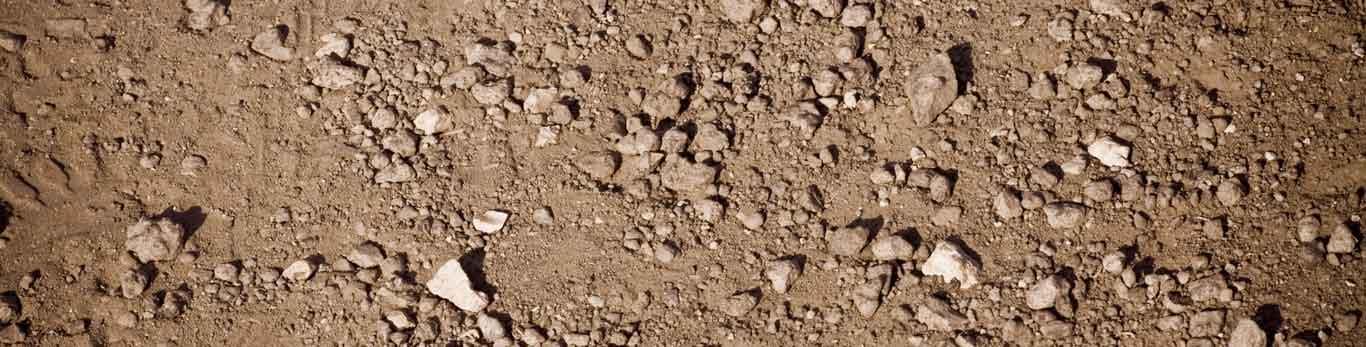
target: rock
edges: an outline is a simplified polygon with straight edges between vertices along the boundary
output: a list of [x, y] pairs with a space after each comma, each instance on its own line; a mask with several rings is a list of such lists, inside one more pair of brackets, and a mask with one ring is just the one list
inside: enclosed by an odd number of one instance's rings
[[311, 81], [312, 84], [324, 88], [334, 90], [341, 89], [352, 85], [364, 79], [364, 72], [361, 68], [344, 64], [327, 59], [325, 63], [319, 67], [318, 74]]
[[865, 228], [859, 227], [844, 227], [835, 229], [828, 237], [827, 244], [828, 251], [835, 255], [848, 256], [853, 256], [858, 254], [865, 246], [868, 242], [871, 232]]
[[443, 264], [425, 285], [431, 293], [448, 301], [464, 311], [471, 312], [480, 312], [490, 303], [488, 295], [474, 289], [468, 276], [458, 260], [452, 258]]
[[841, 15], [840, 24], [846, 27], [857, 28], [863, 27], [872, 19], [873, 13], [872, 8], [865, 4], [858, 4], [849, 7], [844, 10]]
[[1268, 335], [1255, 321], [1245, 318], [1238, 320], [1229, 336], [1228, 343], [1228, 347], [1264, 347], [1268, 346]]
[[779, 294], [783, 294], [787, 293], [791, 286], [800, 276], [802, 271], [801, 264], [798, 260], [789, 258], [790, 259], [783, 259], [775, 260], [769, 263], [764, 273], [764, 277], [770, 281], [773, 289]]
[[235, 263], [224, 263], [216, 266], [213, 271], [214, 277], [216, 279], [224, 282], [235, 283], [238, 281], [241, 269]]
[[938, 208], [931, 218], [932, 224], [936, 226], [952, 226], [956, 224], [961, 217], [963, 211], [963, 207], [953, 206]]
[[385, 320], [392, 324], [395, 329], [400, 330], [406, 330], [413, 329], [416, 325], [413, 321], [413, 319], [409, 313], [401, 310], [393, 310], [387, 312], [384, 314]]
[[509, 218], [510, 214], [503, 211], [493, 210], [489, 210], [471, 220], [473, 227], [478, 231], [485, 234], [492, 234], [502, 229]]
[[1090, 89], [1100, 84], [1102, 80], [1104, 71], [1099, 67], [1088, 63], [1082, 63], [1068, 68], [1064, 76], [1064, 81], [1070, 86], [1075, 89], [1085, 90]]
[[414, 128], [422, 135], [440, 135], [452, 129], [452, 121], [450, 116], [444, 107], [438, 107], [426, 110], [418, 114], [413, 121]]
[[751, 290], [734, 293], [724, 301], [722, 309], [723, 313], [732, 317], [739, 317], [743, 316], [752, 310], [758, 304], [759, 296], [757, 290]]
[[11, 324], [0, 330], [0, 343], [7, 344], [15, 344], [15, 345], [23, 343], [27, 339], [27, 334], [19, 324]]
[[1353, 311], [1346, 312], [1335, 315], [1333, 323], [1333, 328], [1342, 333], [1347, 333], [1353, 331], [1359, 323], [1362, 313], [1355, 310]]
[[501, 79], [473, 85], [470, 89], [470, 93], [477, 102], [484, 105], [498, 105], [508, 98], [511, 92], [512, 88], [511, 80], [505, 79]]
[[1113, 182], [1108, 179], [1099, 179], [1089, 182], [1084, 189], [1084, 194], [1089, 201], [1098, 202], [1107, 202], [1113, 199], [1115, 187]]
[[950, 57], [942, 52], [931, 56], [928, 60], [913, 71], [907, 80], [905, 94], [908, 99], [914, 120], [917, 125], [927, 125], [934, 122], [937, 117], [950, 106], [957, 97], [958, 83]]
[[14, 293], [10, 292], [11, 293], [0, 293], [0, 325], [9, 324], [22, 315], [22, 306], [20, 300]]
[[1029, 308], [1035, 310], [1040, 310], [1054, 307], [1056, 301], [1064, 294], [1070, 292], [1070, 283], [1064, 278], [1058, 275], [1052, 275], [1037, 282], [1028, 291], [1026, 295], [1026, 303]]
[[1222, 276], [1215, 274], [1188, 282], [1186, 286], [1189, 292], [1190, 299], [1197, 303], [1209, 301], [1220, 298], [1226, 291], [1230, 290], [1228, 283]]
[[392, 183], [400, 183], [412, 181], [416, 179], [416, 173], [412, 166], [403, 162], [396, 162], [380, 170], [374, 177], [374, 181], [379, 184]]
[[1124, 253], [1118, 251], [1107, 254], [1102, 261], [1102, 267], [1105, 272], [1113, 274], [1117, 274], [1122, 271], [1125, 265], [1126, 257]]
[[483, 337], [488, 340], [495, 340], [507, 336], [506, 327], [502, 321], [494, 317], [483, 312], [480, 312], [477, 316], [476, 320], [478, 329]]
[[1333, 231], [1329, 238], [1326, 249], [1328, 253], [1339, 254], [1351, 253], [1355, 250], [1358, 240], [1348, 225], [1344, 223], [1340, 223]]
[[680, 254], [680, 249], [670, 242], [664, 242], [654, 247], [654, 253], [655, 259], [661, 263], [669, 263]]
[[648, 58], [652, 55], [653, 51], [652, 45], [644, 35], [634, 35], [627, 39], [625, 44], [628, 53], [633, 57], [639, 59], [644, 59]]
[[557, 101], [559, 93], [558, 89], [553, 87], [535, 88], [527, 92], [527, 95], [522, 104], [523, 109], [527, 112], [535, 114], [543, 114], [549, 112], [552, 105]]
[[1319, 229], [1321, 228], [1322, 224], [1318, 217], [1313, 215], [1301, 218], [1297, 223], [1297, 239], [1302, 243], [1314, 242], [1319, 236]]
[[1223, 328], [1225, 319], [1225, 310], [1206, 310], [1198, 313], [1191, 317], [1189, 324], [1189, 334], [1194, 337], [1201, 337], [1214, 336], [1219, 334]]
[[372, 241], [366, 241], [356, 246], [346, 257], [348, 261], [361, 268], [373, 268], [379, 266], [386, 257], [384, 250], [376, 243]]
[[185, 26], [193, 30], [206, 30], [218, 26], [230, 24], [230, 19], [227, 15], [227, 8], [226, 3], [215, 0], [185, 0], [183, 3], [184, 7], [190, 12], [185, 19]]
[[574, 160], [574, 165], [594, 179], [605, 179], [612, 176], [616, 171], [620, 162], [620, 158], [611, 153], [605, 152], [592, 152], [581, 156]]
[[723, 18], [730, 22], [739, 23], [747, 23], [753, 18], [767, 9], [767, 0], [719, 0], [720, 8]]
[[998, 217], [1005, 220], [1010, 220], [1022, 216], [1024, 211], [1020, 198], [1016, 192], [1011, 189], [1003, 189], [997, 193], [993, 199], [993, 209]]
[[1226, 206], [1234, 206], [1241, 200], [1246, 193], [1246, 189], [1242, 182], [1237, 178], [1229, 178], [1222, 181], [1217, 188], [1216, 192], [1216, 196], [1221, 205]]
[[760, 230], [765, 222], [765, 215], [763, 211], [748, 209], [736, 212], [736, 217], [745, 228], [751, 230]]
[[941, 331], [951, 331], [964, 328], [968, 321], [966, 316], [951, 307], [949, 303], [944, 299], [937, 296], [931, 296], [924, 301], [916, 310], [915, 318], [919, 322], [926, 325], [930, 330]]
[[1032, 98], [1038, 100], [1047, 100], [1056, 97], [1057, 93], [1057, 84], [1052, 78], [1046, 75], [1040, 74], [1035, 79], [1027, 91], [1027, 94]]
[[961, 289], [969, 289], [978, 283], [977, 276], [982, 266], [979, 260], [969, 253], [965, 248], [954, 241], [941, 241], [935, 247], [928, 259], [920, 265], [922, 273], [927, 276], [941, 276], [945, 282], [958, 281]]
[[660, 170], [660, 182], [663, 187], [680, 193], [692, 193], [700, 191], [705, 186], [711, 184], [719, 172], [718, 168], [704, 163], [700, 163], [675, 155], [671, 155], [665, 159], [663, 166]]
[[833, 18], [842, 12], [844, 1], [840, 0], [806, 0], [805, 4], [812, 10], [823, 17], [828, 18]]
[[1127, 167], [1131, 165], [1129, 159], [1131, 152], [1130, 147], [1109, 136], [1105, 136], [1096, 140], [1089, 145], [1087, 149], [1088, 153], [1105, 165], [1111, 167]]
[[952, 196], [954, 183], [948, 175], [936, 171], [930, 171], [929, 192], [929, 196], [932, 201], [939, 202], [943, 202]]
[[1125, 21], [1131, 20], [1131, 18], [1124, 10], [1121, 0], [1089, 0], [1089, 6], [1093, 12], [1112, 17]]
[[467, 65], [477, 65], [483, 68], [483, 70], [496, 77], [508, 77], [511, 73], [511, 69], [517, 64], [517, 58], [510, 53], [500, 45], [483, 40], [467, 45], [464, 51]]
[[855, 288], [851, 294], [851, 298], [855, 307], [863, 318], [870, 318], [874, 315], [881, 304], [883, 296], [890, 287], [890, 282], [893, 271], [891, 264], [885, 263], [867, 267], [865, 274], [865, 279], [864, 283]]
[[0, 30], [0, 48], [8, 52], [17, 52], [23, 49], [23, 47], [27, 40], [26, 36], [8, 31]]
[[403, 157], [410, 157], [416, 154], [418, 150], [418, 138], [406, 130], [401, 130], [384, 136], [380, 141], [381, 147]]
[[335, 33], [329, 33], [321, 37], [322, 44], [315, 52], [315, 57], [323, 58], [331, 56], [342, 59], [347, 58], [352, 47], [352, 41], [349, 36]]
[[283, 278], [295, 282], [304, 282], [311, 278], [316, 270], [315, 264], [305, 260], [297, 260], [285, 268], [282, 273]]
[[1079, 203], [1062, 201], [1050, 203], [1043, 206], [1043, 210], [1045, 214], [1048, 225], [1054, 228], [1072, 228], [1080, 226], [1086, 221], [1087, 211], [1087, 207]]
[[715, 222], [722, 216], [725, 214], [725, 207], [723, 203], [713, 198], [707, 198], [694, 201], [693, 208], [699, 219], [706, 222]]
[[293, 59], [293, 49], [284, 46], [284, 42], [289, 29], [285, 26], [279, 25], [270, 28], [256, 35], [251, 42], [250, 47], [255, 52], [273, 60], [280, 61], [287, 61]]
[[572, 333], [568, 333], [563, 335], [563, 339], [565, 343], [570, 346], [588, 346], [591, 342], [591, 336], [587, 334]]
[[141, 262], [146, 263], [156, 261], [171, 260], [179, 254], [184, 241], [184, 229], [178, 224], [166, 218], [143, 218], [136, 223], [126, 229], [126, 235], [125, 248], [130, 252]]
[[188, 176], [196, 176], [198, 171], [207, 165], [207, 161], [203, 156], [197, 155], [188, 155], [180, 162], [180, 174]]
[[877, 238], [871, 245], [870, 249], [875, 259], [880, 260], [909, 259], [915, 254], [916, 247], [900, 235], [889, 235]]
[[535, 210], [532, 215], [532, 221], [537, 224], [542, 225], [552, 225], [555, 223], [555, 219], [554, 214], [550, 207], [542, 207]]
[[149, 276], [143, 272], [136, 269], [130, 269], [122, 273], [119, 279], [121, 294], [126, 298], [135, 298], [141, 295], [146, 289], [150, 281]]
[[43, 21], [47, 36], [59, 39], [83, 39], [89, 36], [86, 30], [87, 24], [84, 19], [72, 18], [61, 18], [57, 19], [51, 19]]
[[715, 124], [709, 123], [704, 123], [699, 125], [697, 131], [693, 144], [696, 149], [706, 151], [721, 151], [727, 149], [730, 143], [730, 136], [725, 132], [718, 128]]

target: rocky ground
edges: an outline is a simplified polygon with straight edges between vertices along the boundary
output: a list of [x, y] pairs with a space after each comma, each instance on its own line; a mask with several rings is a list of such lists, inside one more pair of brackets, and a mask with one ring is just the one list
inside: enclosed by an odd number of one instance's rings
[[325, 345], [330, 346], [792, 346], [1364, 346], [1366, 330], [1358, 326], [1366, 300], [1361, 214], [1366, 204], [1366, 5], [1360, 1], [1157, 1], [718, 0], [714, 1], [576, 0], [274, 1], [0, 0], [0, 344], [71, 346]]

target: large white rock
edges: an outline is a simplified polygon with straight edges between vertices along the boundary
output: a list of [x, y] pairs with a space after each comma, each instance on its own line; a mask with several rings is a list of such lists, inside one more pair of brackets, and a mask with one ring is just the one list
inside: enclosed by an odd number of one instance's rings
[[1112, 167], [1127, 167], [1131, 165], [1129, 159], [1131, 152], [1131, 148], [1127, 145], [1121, 143], [1112, 137], [1107, 136], [1097, 139], [1088, 146], [1087, 150], [1089, 154], [1099, 160], [1102, 164]]
[[490, 302], [487, 294], [474, 289], [468, 276], [457, 259], [450, 259], [443, 264], [426, 284], [429, 291], [439, 297], [445, 299], [464, 311], [475, 312], [482, 311]]
[[472, 222], [473, 226], [476, 230], [486, 234], [492, 234], [502, 229], [509, 218], [509, 214], [506, 212], [495, 210], [490, 210], [477, 217]]
[[977, 275], [981, 267], [980, 261], [972, 257], [968, 252], [955, 242], [947, 241], [940, 241], [935, 247], [929, 258], [921, 265], [921, 273], [930, 276], [942, 276], [945, 282], [949, 282], [953, 280], [958, 280], [962, 289], [970, 288], [978, 283]]

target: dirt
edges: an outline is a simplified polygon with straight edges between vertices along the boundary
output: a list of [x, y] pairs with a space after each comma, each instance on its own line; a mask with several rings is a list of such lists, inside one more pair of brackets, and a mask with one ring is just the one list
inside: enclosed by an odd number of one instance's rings
[[1053, 1], [1017, 2], [844, 0], [227, 1], [0, 1], [0, 344], [67, 346], [337, 345], [652, 346], [908, 345], [1365, 346], [1361, 213], [1366, 205], [1366, 68], [1366, 5], [1358, 1]]

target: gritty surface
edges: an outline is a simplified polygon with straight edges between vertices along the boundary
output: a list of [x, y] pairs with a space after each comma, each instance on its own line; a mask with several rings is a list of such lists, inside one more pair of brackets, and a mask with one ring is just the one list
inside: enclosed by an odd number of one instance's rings
[[1365, 340], [1361, 213], [1366, 203], [1364, 9], [1359, 1], [1049, 1], [1017, 2], [852, 0], [582, 1], [0, 1], [0, 305], [0, 344], [76, 346], [336, 345], [651, 346], [926, 345], [1358, 346]]

